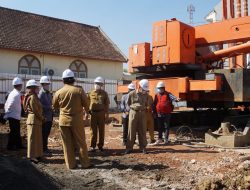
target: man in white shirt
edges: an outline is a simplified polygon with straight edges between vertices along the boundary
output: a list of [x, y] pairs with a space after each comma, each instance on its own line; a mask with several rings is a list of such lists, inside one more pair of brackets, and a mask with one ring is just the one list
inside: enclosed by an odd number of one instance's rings
[[21, 104], [21, 92], [20, 94], [22, 87], [22, 80], [19, 78], [17, 77], [13, 79], [12, 84], [14, 87], [14, 88], [10, 93], [5, 104], [5, 114], [4, 118], [8, 120], [9, 122], [10, 131], [9, 135], [9, 139], [7, 147], [8, 150], [17, 150], [21, 148], [22, 148], [22, 144], [20, 132], [20, 128], [21, 112], [22, 109]]

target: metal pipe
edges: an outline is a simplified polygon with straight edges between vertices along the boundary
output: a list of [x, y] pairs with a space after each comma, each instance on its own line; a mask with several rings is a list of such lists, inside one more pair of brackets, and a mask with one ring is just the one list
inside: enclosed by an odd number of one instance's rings
[[[231, 18], [235, 18], [235, 0], [230, 0], [230, 16]], [[230, 68], [234, 67], [235, 61], [234, 60], [236, 59], [230, 58], [229, 59], [229, 64]], [[235, 46], [234, 45], [233, 43], [229, 43], [228, 46], [229, 47]]]
[[202, 56], [202, 59], [205, 61], [214, 61], [219, 60], [226, 57], [228, 58], [233, 57], [238, 54], [249, 53], [250, 53], [250, 43], [246, 43], [242, 44], [227, 48], [228, 49], [219, 50], [204, 56]]
[[222, 4], [223, 14], [223, 20], [227, 20], [228, 16], [227, 18], [227, 0], [223, 0], [223, 6]]
[[235, 18], [235, 8], [234, 3], [235, 5], [235, 0], [230, 0], [230, 14], [231, 18]]
[[241, 0], [237, 0], [237, 18], [238, 18], [242, 16], [242, 14], [241, 11], [242, 13], [241, 7], [242, 3], [241, 5]]
[[248, 0], [244, 0], [244, 16], [248, 16]]

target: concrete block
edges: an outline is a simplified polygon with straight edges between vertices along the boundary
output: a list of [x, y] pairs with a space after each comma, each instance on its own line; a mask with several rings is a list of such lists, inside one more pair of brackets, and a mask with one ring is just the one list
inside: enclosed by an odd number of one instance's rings
[[242, 147], [246, 146], [250, 144], [250, 128], [248, 127], [247, 126], [242, 134], [228, 134], [230, 135], [215, 134], [210, 131], [209, 132], [205, 134], [205, 143], [211, 145], [226, 147], [231, 148], [238, 147]]

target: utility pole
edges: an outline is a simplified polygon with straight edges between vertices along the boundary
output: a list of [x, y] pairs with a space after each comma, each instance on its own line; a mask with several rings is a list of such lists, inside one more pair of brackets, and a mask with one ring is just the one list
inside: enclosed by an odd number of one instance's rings
[[191, 4], [187, 7], [187, 11], [189, 14], [189, 23], [192, 24], [193, 24], [193, 17], [195, 10], [195, 8], [193, 4]]

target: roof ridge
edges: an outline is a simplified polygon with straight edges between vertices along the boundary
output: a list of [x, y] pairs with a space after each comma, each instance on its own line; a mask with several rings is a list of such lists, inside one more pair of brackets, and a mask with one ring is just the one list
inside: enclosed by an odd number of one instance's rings
[[[31, 13], [5, 8], [0, 6], [0, 22], [1, 26], [0, 35], [0, 48], [20, 50], [36, 52], [41, 52], [51, 54], [71, 56], [82, 58], [109, 60], [121, 62], [127, 62], [126, 57], [113, 41], [97, 26], [93, 26], [66, 20]], [[17, 32], [15, 25], [18, 29]]]
[[87, 24], [74, 21], [64, 19], [60, 18], [58, 18], [50, 16], [43, 15], [35, 13], [25, 11], [9, 8], [8, 8], [0, 6], [0, 9], [4, 9], [6, 10], [13, 11], [25, 14], [37, 16], [42, 17], [53, 20], [59, 21], [72, 23], [80, 25], [83, 25], [87, 27], [94, 28], [98, 28], [98, 26], [95, 26]]

